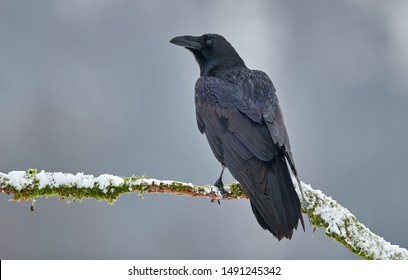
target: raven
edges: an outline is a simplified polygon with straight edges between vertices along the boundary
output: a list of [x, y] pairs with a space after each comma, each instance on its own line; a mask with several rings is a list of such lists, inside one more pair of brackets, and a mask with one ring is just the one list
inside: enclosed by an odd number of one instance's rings
[[181, 36], [171, 39], [170, 43], [184, 47], [192, 52], [200, 68], [200, 76], [195, 85], [195, 94], [196, 116], [199, 131], [205, 135], [216, 158], [222, 165], [221, 175], [215, 184], [224, 194], [222, 179], [223, 170], [227, 167], [249, 197], [252, 210], [258, 222], [262, 228], [269, 231], [279, 240], [283, 238], [292, 239], [293, 229], [297, 229], [299, 218], [304, 231], [304, 223], [301, 211], [299, 198], [294, 188], [294, 184], [290, 175], [289, 166], [299, 182], [290, 147], [289, 140], [278, 99], [275, 93], [275, 88], [269, 77], [264, 72], [247, 68], [244, 62], [234, 48], [223, 36], [216, 34], [205, 34], [201, 36]]

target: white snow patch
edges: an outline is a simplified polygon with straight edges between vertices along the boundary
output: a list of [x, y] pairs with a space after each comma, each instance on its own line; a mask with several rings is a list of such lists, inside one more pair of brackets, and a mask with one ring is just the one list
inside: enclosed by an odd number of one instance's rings
[[136, 185], [144, 185], [148, 186], [157, 185], [165, 185], [180, 184], [188, 186], [192, 188], [194, 188], [194, 185], [190, 183], [186, 183], [177, 181], [169, 180], [161, 180], [155, 179], [141, 178], [143, 179], [138, 179], [134, 181], [131, 182], [131, 184]]
[[133, 185], [139, 185], [148, 186], [155, 185], [158, 180], [142, 178], [143, 179], [138, 179], [134, 181], [129, 182]]
[[53, 182], [53, 186], [58, 187], [63, 185], [67, 186], [74, 185], [77, 179], [75, 175], [68, 173], [57, 172], [50, 174], [48, 173], [52, 182]]
[[32, 179], [26, 177], [26, 172], [24, 171], [12, 171], [8, 173], [8, 175], [5, 174], [5, 178], [8, 178], [9, 182], [9, 184], [13, 185], [17, 190], [21, 190], [24, 187], [33, 183], [32, 180]]
[[75, 176], [75, 181], [76, 185], [80, 188], [90, 188], [94, 187], [95, 181], [95, 177], [92, 175], [86, 175], [81, 172], [82, 173], [77, 173]]
[[219, 189], [215, 186], [204, 186], [203, 189], [204, 189], [204, 193], [207, 194], [214, 193], [218, 195], [216, 196], [221, 196], [221, 193]]
[[48, 185], [51, 185], [52, 183], [52, 182], [49, 177], [43, 169], [40, 173], [36, 174], [36, 178], [39, 180], [39, 187], [40, 189]]
[[99, 184], [99, 188], [103, 190], [104, 189], [108, 186], [111, 185], [115, 187], [116, 187], [123, 183], [125, 181], [120, 177], [108, 174], [103, 174], [99, 176], [99, 177], [95, 179], [98, 184]]
[[[106, 187], [111, 186], [116, 187], [124, 183], [124, 180], [120, 177], [108, 174], [103, 174], [96, 178], [92, 175], [86, 175], [81, 172], [76, 174], [76, 175], [68, 173], [56, 172], [46, 172], [43, 170], [35, 175], [35, 177], [38, 181], [39, 189], [47, 187], [53, 187], [57, 188], [63, 185], [67, 187], [88, 188], [93, 188], [97, 183], [101, 190], [106, 191]], [[0, 173], [0, 175], [8, 180], [9, 184], [13, 186], [18, 190], [33, 184], [33, 179], [29, 177], [26, 171], [12, 171], [7, 174]]]
[[[195, 186], [191, 183], [187, 183], [178, 181], [168, 180], [163, 180], [153, 179], [141, 178], [143, 179], [138, 179], [129, 183], [129, 184], [136, 185], [140, 185], [148, 187], [149, 186], [156, 185], [160, 186], [161, 185], [167, 185], [180, 184], [184, 186], [188, 186], [190, 187], [197, 192], [202, 192], [206, 194], [214, 193], [221, 197], [221, 194], [218, 188], [214, 186]], [[224, 187], [227, 192], [230, 192], [230, 186], [226, 186]]]

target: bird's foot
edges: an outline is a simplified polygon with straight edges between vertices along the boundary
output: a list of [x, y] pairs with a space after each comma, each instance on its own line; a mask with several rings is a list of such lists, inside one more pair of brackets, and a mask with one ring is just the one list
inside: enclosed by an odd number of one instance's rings
[[218, 189], [221, 195], [221, 198], [224, 199], [224, 195], [226, 194], [225, 188], [224, 190], [224, 185], [222, 181], [222, 180], [221, 176], [220, 179], [219, 177], [215, 183], [214, 182], [214, 187], [215, 185]]

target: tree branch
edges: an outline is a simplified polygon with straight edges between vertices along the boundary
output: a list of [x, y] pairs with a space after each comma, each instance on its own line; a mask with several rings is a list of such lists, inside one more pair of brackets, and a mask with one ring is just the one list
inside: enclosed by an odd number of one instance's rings
[[[13, 171], [6, 174], [0, 172], [0, 191], [12, 196], [11, 200], [18, 201], [32, 200], [44, 196], [57, 196], [62, 200], [75, 201], [87, 198], [114, 203], [120, 195], [132, 192], [138, 192], [141, 197], [145, 193], [165, 193], [188, 196], [209, 198], [213, 201], [222, 199], [218, 189], [212, 185], [200, 186], [181, 182], [166, 180], [149, 179], [145, 177], [120, 177], [104, 174], [97, 177], [81, 173], [73, 174], [57, 172], [46, 172], [42, 171], [38, 173], [34, 168], [27, 171]], [[341, 243], [354, 253], [365, 259], [408, 259], [408, 250], [391, 244], [372, 232], [356, 219], [354, 215], [331, 198], [324, 195], [321, 191], [312, 189], [309, 185], [302, 183], [302, 188], [305, 198], [302, 211], [308, 214], [314, 228], [321, 227], [325, 228], [325, 234]], [[236, 182], [225, 187], [227, 192], [223, 199], [229, 200], [247, 198], [246, 194], [242, 191]]]

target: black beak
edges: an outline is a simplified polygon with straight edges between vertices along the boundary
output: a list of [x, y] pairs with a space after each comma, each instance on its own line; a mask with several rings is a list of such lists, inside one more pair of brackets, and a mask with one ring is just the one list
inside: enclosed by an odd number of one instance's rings
[[201, 43], [199, 43], [200, 39], [200, 37], [190, 36], [179, 36], [170, 40], [170, 43], [187, 48], [187, 49], [191, 49], [200, 51], [202, 48], [203, 47]]

